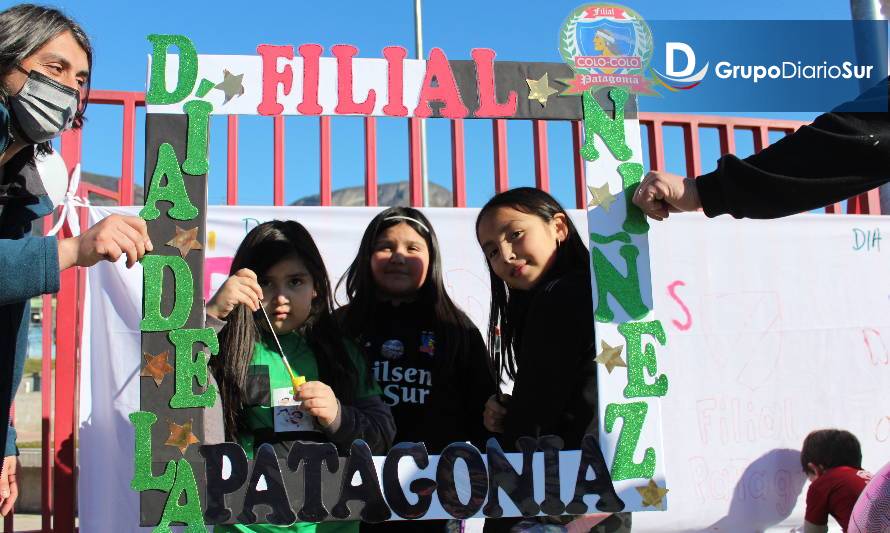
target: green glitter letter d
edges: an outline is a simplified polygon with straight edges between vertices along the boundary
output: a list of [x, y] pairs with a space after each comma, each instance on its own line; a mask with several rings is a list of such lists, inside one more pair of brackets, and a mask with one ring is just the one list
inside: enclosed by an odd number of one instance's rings
[[[178, 255], [172, 256], [145, 255], [141, 261], [143, 266], [144, 278], [143, 318], [140, 324], [141, 331], [168, 331], [178, 329], [184, 326], [192, 308], [194, 296], [194, 281], [188, 263]], [[163, 316], [161, 308], [164, 270], [168, 266], [174, 273], [174, 298], [173, 309], [167, 317]]]
[[[177, 103], [185, 99], [193, 90], [198, 75], [198, 56], [194, 45], [187, 37], [180, 35], [172, 35], [152, 34], [147, 37], [153, 46], [149, 89], [146, 94], [146, 103], [160, 105]], [[176, 46], [179, 51], [179, 63], [177, 83], [173, 91], [167, 91], [166, 84], [166, 73], [167, 51], [170, 46]]]

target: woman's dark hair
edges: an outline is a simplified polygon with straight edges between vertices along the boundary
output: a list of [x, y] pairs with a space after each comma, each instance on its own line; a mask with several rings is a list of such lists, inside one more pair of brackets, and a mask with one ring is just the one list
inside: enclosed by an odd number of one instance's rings
[[861, 469], [862, 454], [859, 441], [853, 434], [844, 430], [830, 429], [812, 431], [805, 439], [802, 448], [800, 458], [803, 471], [810, 474], [809, 463], [828, 469], [840, 466], [846, 466]]
[[[346, 349], [341, 331], [333, 315], [333, 297], [325, 266], [316, 244], [307, 230], [299, 222], [275, 220], [261, 224], [248, 233], [240, 245], [233, 259], [230, 276], [244, 268], [250, 269], [260, 277], [279, 261], [292, 254], [298, 255], [312, 277], [317, 296], [312, 301], [309, 317], [300, 329], [316, 357], [319, 373], [319, 379], [330, 386], [341, 403], [350, 404], [354, 398], [359, 379], [362, 375], [370, 384], [370, 375], [366, 369], [357, 369]], [[211, 366], [220, 391], [227, 439], [234, 439], [241, 426], [239, 415], [244, 407], [244, 395], [248, 371], [255, 343], [263, 335], [271, 335], [259, 325], [265, 323], [263, 318], [257, 318], [245, 305], [238, 305], [228, 317], [226, 325], [220, 333], [220, 354], [211, 359]]]
[[[524, 213], [536, 216], [548, 224], [558, 214], [564, 215], [568, 233], [567, 237], [557, 248], [556, 260], [550, 270], [543, 275], [549, 279], [577, 269], [586, 269], [589, 275], [590, 266], [589, 253], [581, 237], [564, 208], [549, 194], [539, 189], [530, 187], [520, 187], [497, 194], [487, 202], [477, 216], [476, 225], [477, 237], [480, 223], [484, 217], [499, 208], [511, 208]], [[518, 317], [523, 315], [525, 310], [511, 304], [510, 292], [505, 282], [496, 275], [490, 264], [486, 261], [490, 275], [491, 295], [488, 336], [487, 334], [491, 368], [500, 381], [504, 373], [512, 379], [516, 378], [517, 370], [515, 358], [516, 324]]]
[[[66, 32], [70, 33], [86, 54], [89, 67], [92, 72], [93, 51], [88, 37], [80, 25], [57, 9], [31, 4], [20, 4], [0, 12], [0, 79], [9, 74], [44, 45], [59, 35]], [[84, 86], [80, 91], [80, 107], [73, 123], [74, 128], [82, 127], [84, 120], [84, 114], [89, 94], [90, 73]], [[36, 146], [36, 152], [41, 155], [52, 153], [52, 147], [49, 141]], [[5, 88], [0, 83], [0, 101], [5, 102], [9, 96]]]
[[470, 344], [469, 333], [474, 327], [469, 319], [450, 298], [444, 286], [442, 262], [437, 237], [430, 222], [419, 210], [408, 207], [390, 207], [374, 217], [368, 225], [362, 237], [357, 255], [347, 271], [338, 283], [338, 287], [344, 285], [349, 304], [337, 314], [344, 329], [353, 339], [360, 339], [374, 316], [374, 307], [378, 298], [376, 285], [371, 269], [371, 258], [377, 240], [387, 229], [404, 222], [424, 238], [429, 254], [429, 264], [425, 283], [419, 288], [417, 301], [425, 308], [432, 310], [437, 328], [437, 363], [448, 365], [458, 353]]

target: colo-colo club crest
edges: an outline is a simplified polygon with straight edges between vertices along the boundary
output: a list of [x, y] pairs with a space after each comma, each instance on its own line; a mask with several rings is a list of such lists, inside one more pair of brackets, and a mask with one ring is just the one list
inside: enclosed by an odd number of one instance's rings
[[560, 52], [564, 61], [577, 73], [573, 79], [559, 80], [570, 86], [561, 94], [568, 95], [577, 95], [592, 87], [607, 86], [622, 86], [632, 92], [651, 95], [659, 94], [651, 88], [651, 81], [644, 77], [651, 59], [653, 48], [652, 36], [648, 26], [636, 12], [623, 6], [612, 4], [585, 4], [575, 9], [563, 24], [560, 33]]

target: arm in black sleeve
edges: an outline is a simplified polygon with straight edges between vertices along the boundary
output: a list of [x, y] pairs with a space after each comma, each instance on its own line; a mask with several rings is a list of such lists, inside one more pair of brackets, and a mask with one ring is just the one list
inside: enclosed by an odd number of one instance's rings
[[[699, 177], [696, 181], [699, 195], [705, 214], [710, 217], [727, 213], [737, 218], [777, 218], [825, 206], [864, 192], [890, 181], [890, 112], [834, 112], [821, 115], [810, 125], [803, 127], [756, 154], [744, 159], [728, 154], [719, 160], [717, 170]], [[853, 102], [882, 99], [886, 107], [888, 84], [886, 80]]]
[[547, 434], [559, 434], [563, 414], [568, 409], [570, 401], [576, 401], [572, 385], [583, 368], [585, 358], [590, 357], [594, 338], [591, 295], [589, 280], [581, 280], [582, 276], [572, 276], [572, 280], [563, 278], [536, 297], [527, 315], [522, 339], [519, 374], [515, 383], [511, 400], [507, 407], [503, 445], [512, 449], [519, 436], [536, 437]]
[[340, 411], [334, 422], [324, 430], [330, 440], [341, 450], [349, 450], [352, 442], [357, 439], [361, 439], [367, 442], [372, 452], [376, 455], [387, 453], [392, 444], [396, 430], [395, 423], [389, 408], [377, 394], [363, 398], [356, 399], [352, 405], [341, 405]]
[[467, 386], [462, 393], [463, 418], [466, 436], [476, 446], [483, 450], [486, 441], [491, 435], [485, 428], [483, 422], [483, 413], [485, 404], [489, 397], [497, 392], [497, 386], [488, 364], [489, 355], [481, 334], [478, 329], [467, 318], [468, 326], [467, 336], [470, 342], [467, 350], [459, 355], [459, 364], [461, 372]]

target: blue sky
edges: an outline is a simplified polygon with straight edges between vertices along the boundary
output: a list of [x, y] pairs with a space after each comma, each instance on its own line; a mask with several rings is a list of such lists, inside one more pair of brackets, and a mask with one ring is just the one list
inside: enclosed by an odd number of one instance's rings
[[[316, 2], [276, 1], [230, 2], [166, 1], [110, 3], [96, 0], [50, 2], [78, 20], [91, 36], [95, 50], [93, 85], [95, 89], [144, 90], [149, 33], [181, 33], [192, 39], [201, 54], [254, 54], [258, 44], [285, 44], [320, 43], [328, 51], [333, 44], [348, 43], [359, 47], [359, 57], [380, 57], [383, 46], [402, 45], [414, 54], [414, 0]], [[584, 2], [559, 0], [545, 2], [457, 0], [426, 0], [423, 7], [424, 48], [441, 47], [450, 59], [468, 59], [471, 48], [482, 47], [495, 49], [498, 59], [521, 61], [560, 61], [556, 40], [560, 25], [571, 10]], [[709, 0], [670, 1], [628, 0], [622, 3], [649, 19], [699, 19], [712, 20], [777, 19], [850, 19], [849, 0], [752, 0], [720, 3]], [[239, 199], [242, 204], [272, 204], [271, 118], [242, 116], [240, 134]], [[286, 201], [318, 193], [318, 122], [316, 118], [290, 117], [286, 120]], [[89, 108], [84, 147], [84, 170], [113, 175], [120, 174], [120, 110], [99, 105]], [[333, 118], [333, 182], [334, 189], [363, 183], [362, 120], [350, 117]], [[468, 204], [480, 206], [493, 192], [490, 121], [466, 121], [467, 139]], [[401, 118], [378, 120], [378, 153], [380, 182], [407, 180], [407, 122]], [[570, 206], [573, 202], [569, 125], [565, 123], [549, 124], [551, 183], [555, 195]], [[530, 122], [513, 120], [508, 128], [510, 186], [534, 184]], [[448, 121], [429, 120], [429, 179], [450, 187], [450, 142]], [[225, 119], [219, 117], [211, 125], [210, 203], [225, 202]], [[680, 129], [668, 129], [665, 133], [669, 170], [685, 174]], [[704, 170], [712, 168], [718, 152], [716, 134], [702, 136]], [[140, 119], [137, 131], [136, 183], [142, 180], [144, 122]], [[752, 136], [739, 133], [736, 140], [740, 156], [753, 151]], [[640, 103], [643, 111], [659, 111], [658, 98], [646, 98]], [[770, 115], [778, 118], [811, 119], [813, 114]], [[0, 2], [3, 9], [14, 3]]]

